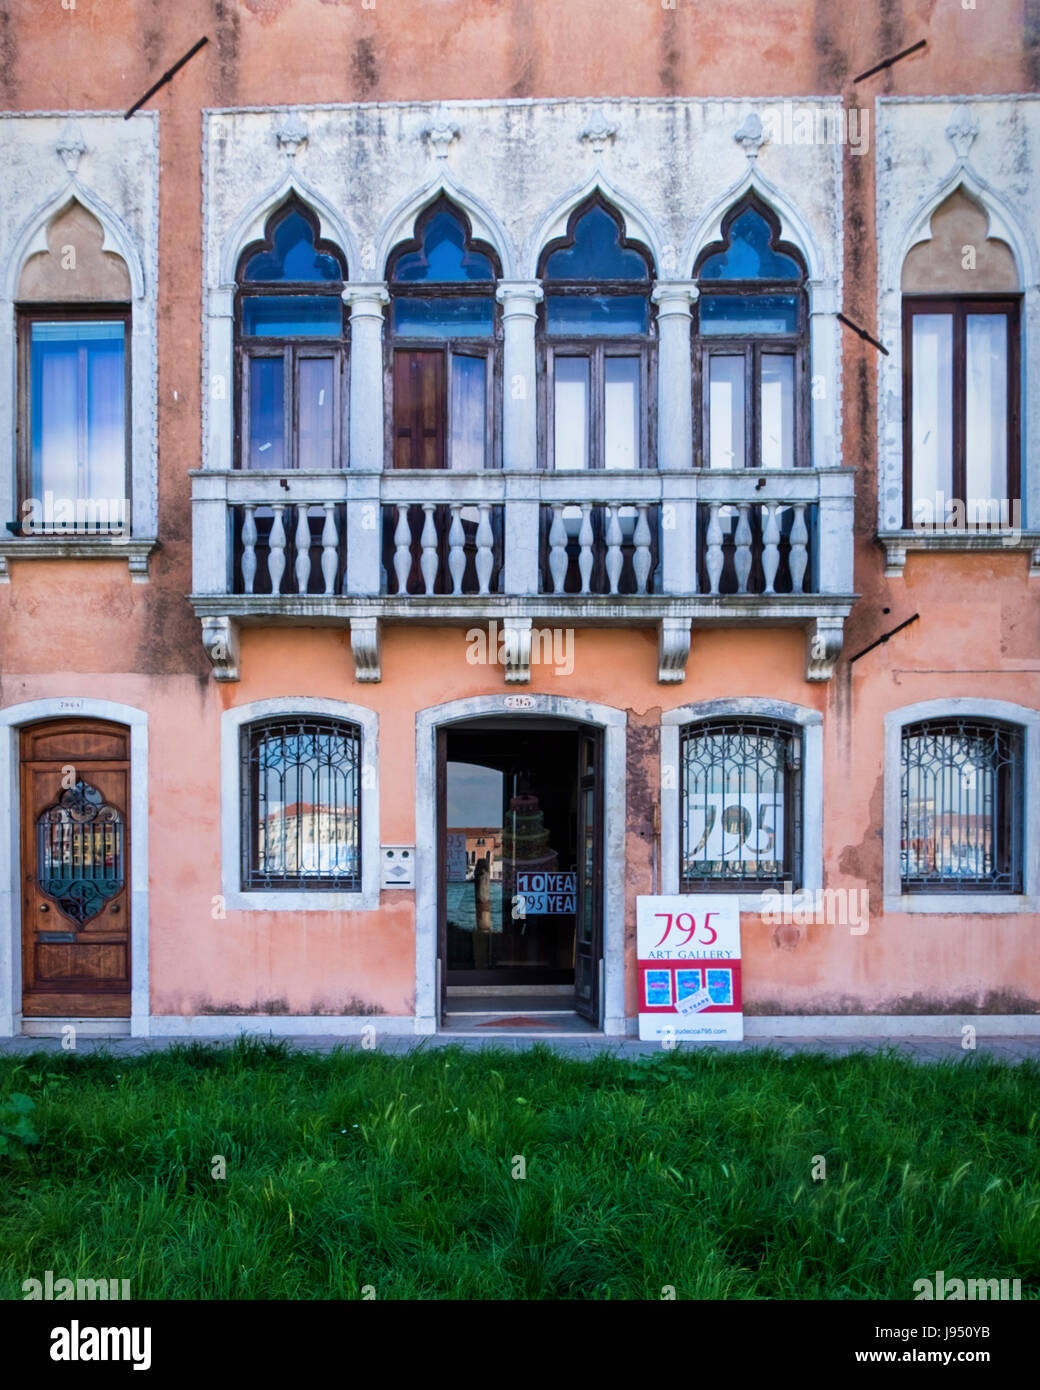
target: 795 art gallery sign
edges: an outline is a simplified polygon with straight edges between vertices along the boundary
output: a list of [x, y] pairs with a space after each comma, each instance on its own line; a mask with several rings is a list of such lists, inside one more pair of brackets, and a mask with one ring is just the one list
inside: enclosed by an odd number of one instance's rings
[[739, 899], [733, 895], [637, 896], [637, 941], [639, 1004], [639, 1036], [641, 1040], [738, 1041], [743, 1038]]

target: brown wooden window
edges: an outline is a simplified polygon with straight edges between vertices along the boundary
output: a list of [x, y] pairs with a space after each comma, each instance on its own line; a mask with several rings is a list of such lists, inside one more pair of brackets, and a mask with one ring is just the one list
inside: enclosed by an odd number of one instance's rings
[[620, 215], [596, 195], [572, 213], [566, 235], [549, 244], [542, 253], [539, 269], [545, 293], [539, 320], [543, 389], [542, 418], [547, 422], [545, 456], [556, 471], [583, 469], [633, 469], [643, 467], [653, 455], [650, 410], [655, 366], [653, 326], [649, 296], [653, 261], [646, 247], [625, 238]]
[[130, 386], [130, 306], [106, 303], [97, 305], [36, 304], [18, 310], [19, 360], [19, 405], [17, 417], [19, 520], [10, 526], [21, 534], [121, 533], [129, 528]]
[[339, 249], [318, 239], [318, 223], [312, 212], [293, 197], [269, 218], [263, 242], [247, 248], [240, 259], [236, 303], [236, 363], [238, 411], [237, 451], [238, 467], [277, 471], [334, 469], [346, 464], [347, 338], [342, 292], [347, 270]]
[[943, 523], [954, 500], [962, 501], [968, 520], [981, 502], [986, 517], [1020, 499], [1019, 391], [1019, 299], [1015, 297], [957, 296], [906, 296], [903, 301], [904, 459], [904, 527], [918, 518]]
[[494, 293], [500, 270], [492, 248], [473, 239], [467, 218], [444, 197], [427, 209], [418, 221], [415, 238], [394, 249], [387, 267], [391, 293], [388, 387], [390, 398], [388, 452], [395, 468], [477, 471], [494, 464], [496, 452], [493, 402], [497, 361], [498, 317]]
[[780, 223], [770, 210], [750, 194], [729, 210], [722, 222], [722, 240], [705, 247], [694, 269], [700, 291], [696, 309], [694, 372], [695, 427], [695, 460], [698, 467], [770, 469], [810, 465], [807, 392], [808, 326], [804, 264], [795, 247], [779, 241]]

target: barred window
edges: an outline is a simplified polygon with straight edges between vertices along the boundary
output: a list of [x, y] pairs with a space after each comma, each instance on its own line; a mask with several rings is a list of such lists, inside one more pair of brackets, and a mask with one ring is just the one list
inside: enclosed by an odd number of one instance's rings
[[901, 799], [901, 879], [903, 892], [957, 891], [1022, 892], [1022, 862], [1024, 778], [1022, 731], [1015, 726], [969, 719], [941, 719], [904, 726], [902, 740]]
[[357, 724], [300, 717], [268, 720], [247, 725], [241, 730], [242, 810], [242, 889], [361, 891], [360, 788], [361, 731]]
[[801, 872], [802, 734], [796, 727], [769, 720], [739, 719], [692, 724], [683, 729], [680, 744], [680, 793], [681, 815], [680, 891], [716, 890], [722, 883], [761, 889], [788, 883], [798, 887]]

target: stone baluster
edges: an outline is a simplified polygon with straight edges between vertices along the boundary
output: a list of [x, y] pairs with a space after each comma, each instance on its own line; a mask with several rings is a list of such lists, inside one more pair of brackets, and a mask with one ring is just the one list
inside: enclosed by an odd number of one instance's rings
[[298, 594], [307, 594], [311, 570], [309, 512], [308, 503], [297, 504], [297, 522], [294, 539], [296, 552], [295, 561], [295, 572]]
[[579, 537], [580, 552], [579, 557], [579, 570], [581, 582], [581, 594], [587, 596], [590, 592], [591, 577], [594, 564], [594, 553], [593, 549], [594, 535], [591, 504], [582, 504]]
[[709, 594], [719, 595], [719, 584], [723, 567], [723, 536], [721, 522], [721, 504], [714, 502], [709, 504], [709, 519], [706, 531], [706, 568], [709, 581]]
[[789, 564], [792, 582], [792, 593], [800, 594], [804, 592], [804, 579], [808, 558], [807, 544], [808, 540], [808, 533], [805, 516], [806, 506], [803, 502], [794, 505], [794, 515], [790, 536], [790, 549]]
[[286, 561], [285, 553], [286, 537], [284, 518], [285, 504], [273, 504], [274, 517], [270, 534], [268, 564], [271, 583], [271, 591], [273, 595], [280, 594], [282, 577], [284, 573]]
[[780, 532], [778, 516], [778, 508], [776, 504], [763, 504], [763, 557], [762, 561], [765, 580], [764, 594], [775, 594], [774, 584], [779, 563], [779, 546]]
[[610, 594], [617, 594], [623, 562], [622, 545], [622, 534], [617, 506], [608, 506], [606, 535], [607, 545], [606, 566]]
[[563, 518], [563, 507], [555, 504], [552, 508], [552, 521], [549, 535], [550, 551], [549, 564], [554, 594], [563, 594], [568, 565], [568, 560], [566, 547], [567, 539], [566, 527]]
[[256, 504], [245, 504], [242, 531], [243, 556], [241, 564], [244, 590], [246, 594], [253, 594], [257, 567], [256, 545], [257, 539], [257, 531], [255, 518]]
[[634, 547], [633, 563], [636, 579], [636, 591], [640, 594], [647, 593], [647, 583], [651, 569], [651, 530], [648, 519], [648, 508], [645, 504], [637, 507], [637, 520], [633, 535]]
[[477, 543], [476, 569], [480, 596], [490, 593], [489, 585], [494, 563], [493, 548], [493, 533], [490, 520], [490, 504], [479, 504], [479, 520], [476, 539]]
[[454, 503], [451, 507], [451, 522], [449, 534], [449, 568], [452, 579], [452, 595], [461, 595], [463, 591], [463, 581], [466, 567], [465, 544], [465, 532], [461, 516], [462, 506]]
[[434, 594], [438, 564], [436, 528], [434, 522], [434, 504], [423, 503], [424, 521], [421, 536], [421, 552], [420, 563], [425, 595]]
[[408, 518], [408, 504], [397, 504], [398, 518], [394, 534], [395, 552], [393, 562], [397, 585], [397, 595], [406, 595], [409, 574], [411, 567], [411, 533]]
[[322, 548], [321, 566], [324, 583], [324, 592], [326, 596], [334, 594], [335, 581], [338, 568], [338, 530], [335, 518], [335, 504], [327, 501], [323, 506], [325, 517], [321, 536]]
[[735, 549], [734, 564], [737, 580], [737, 592], [744, 595], [748, 592], [748, 580], [752, 563], [751, 542], [752, 536], [749, 518], [750, 504], [742, 503], [738, 507], [739, 517], [735, 532]]

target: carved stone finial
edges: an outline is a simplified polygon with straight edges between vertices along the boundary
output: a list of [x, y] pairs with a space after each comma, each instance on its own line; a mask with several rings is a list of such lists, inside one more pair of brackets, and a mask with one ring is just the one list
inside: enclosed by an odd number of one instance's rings
[[966, 104], [960, 104], [945, 132], [959, 161], [966, 159], [980, 128], [977, 120], [970, 109]]
[[596, 111], [581, 133], [580, 138], [585, 145], [597, 156], [601, 155], [608, 144], [612, 145], [618, 135], [618, 126], [607, 121], [601, 111]]
[[308, 142], [308, 128], [297, 112], [291, 112], [276, 134], [279, 146], [289, 159], [294, 159], [300, 148]]
[[734, 140], [741, 145], [750, 163], [755, 163], [760, 148], [766, 140], [761, 119], [757, 113], [751, 112], [734, 135]]
[[210, 616], [202, 618], [202, 642], [207, 655], [213, 667], [216, 680], [226, 682], [239, 680], [239, 636], [237, 623], [228, 616]]
[[79, 127], [75, 121], [70, 118], [63, 129], [55, 145], [55, 149], [69, 174], [75, 178], [78, 171], [79, 162], [87, 147], [82, 137]]
[[438, 160], [446, 160], [450, 149], [455, 140], [460, 137], [460, 128], [454, 121], [439, 117], [423, 129], [422, 136]]

